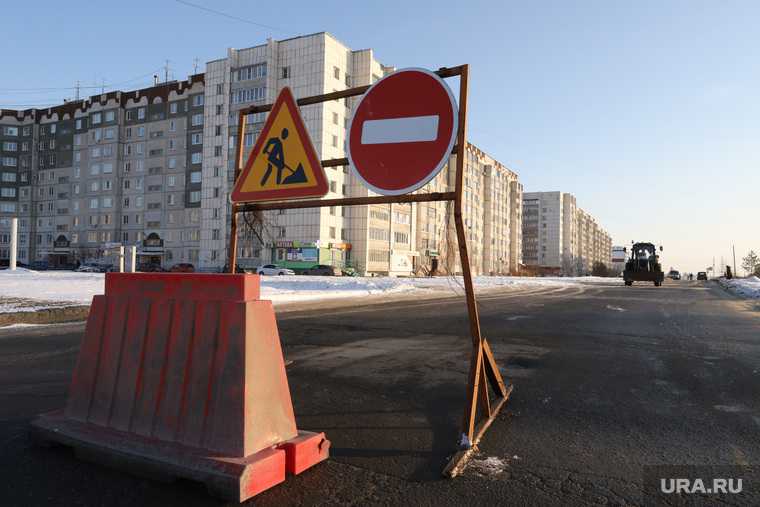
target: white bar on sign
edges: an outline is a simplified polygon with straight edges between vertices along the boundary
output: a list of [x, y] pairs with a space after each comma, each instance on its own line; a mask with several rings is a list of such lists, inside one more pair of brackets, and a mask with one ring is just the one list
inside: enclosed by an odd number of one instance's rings
[[380, 144], [435, 141], [438, 136], [439, 115], [422, 116], [373, 120], [363, 122], [361, 144]]

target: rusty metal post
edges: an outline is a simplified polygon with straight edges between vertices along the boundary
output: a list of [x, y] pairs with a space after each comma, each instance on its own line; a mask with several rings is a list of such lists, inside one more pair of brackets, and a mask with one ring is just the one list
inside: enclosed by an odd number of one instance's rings
[[[228, 256], [228, 268], [230, 273], [235, 273], [236, 267], [237, 241], [237, 203], [231, 203], [230, 230], [230, 240]], [[243, 161], [245, 125], [245, 115], [242, 110], [239, 114], [237, 131], [238, 141], [236, 149], [234, 177], [233, 182], [233, 187], [237, 180], [241, 171]]]
[[465, 294], [469, 320], [471, 338], [473, 343], [473, 348], [470, 367], [467, 400], [462, 428], [462, 433], [467, 436], [468, 441], [472, 443], [476, 412], [476, 401], [482, 366], [481, 336], [477, 303], [475, 297], [463, 218], [463, 197], [464, 173], [466, 150], [466, 131], [468, 80], [469, 65], [465, 65], [460, 76], [459, 109], [456, 164], [454, 214], [459, 251], [460, 262], [465, 288]]
[[[467, 401], [465, 405], [460, 442], [460, 451], [456, 453], [444, 470], [444, 474], [453, 477], [460, 473], [478, 442], [507, 400], [511, 392], [511, 385], [508, 389], [504, 383], [495, 360], [488, 344], [481, 334], [477, 302], [475, 296], [463, 217], [463, 195], [466, 147], [466, 133], [468, 78], [469, 65], [463, 65], [460, 77], [459, 116], [456, 162], [454, 216], [469, 319], [472, 349], [467, 391]], [[486, 378], [490, 381], [491, 385], [498, 396], [494, 406], [491, 405]], [[484, 421], [476, 426], [479, 404], [484, 414]]]

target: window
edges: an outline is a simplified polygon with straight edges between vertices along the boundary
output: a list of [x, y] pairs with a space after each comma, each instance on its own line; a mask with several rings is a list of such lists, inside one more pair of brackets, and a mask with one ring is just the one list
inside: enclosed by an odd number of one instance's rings
[[337, 192], [337, 183], [334, 181], [330, 181], [330, 185], [329, 183], [330, 188], [330, 192]]
[[190, 177], [191, 183], [200, 183], [202, 174], [201, 171], [195, 171], [190, 173]]
[[333, 70], [334, 78], [336, 79], [340, 79], [340, 69], [336, 66], [334, 66]]
[[[170, 105], [170, 113], [172, 114], [176, 114], [178, 109], [177, 102], [172, 102]], [[171, 131], [171, 128], [170, 129]]]
[[174, 139], [169, 139], [168, 144], [168, 150], [172, 151], [176, 149], [176, 144]]
[[231, 102], [234, 104], [253, 101], [261, 100], [265, 98], [265, 86], [251, 88], [234, 90], [231, 93]]
[[408, 244], [409, 242], [409, 235], [404, 232], [400, 232], [396, 231], [398, 232], [394, 232], [394, 239], [396, 243], [401, 243]]
[[175, 157], [170, 157], [168, 160], [168, 168], [172, 169], [176, 168], [176, 164], [177, 160]]
[[387, 241], [389, 237], [389, 233], [387, 229], [383, 229], [371, 227], [369, 229], [369, 238], [372, 240], [383, 241]]
[[82, 119], [76, 119], [75, 124], [75, 128], [78, 130], [82, 129]]
[[333, 124], [338, 125], [339, 123], [339, 117], [338, 113], [334, 112], [332, 114], [332, 118]]
[[107, 139], [113, 139], [114, 137], [114, 130], [111, 126], [111, 128], [106, 128], [104, 131], [104, 138]]
[[195, 145], [199, 145], [202, 144], [202, 134], [200, 133], [193, 133], [191, 136], [191, 144]]
[[126, 111], [126, 119], [127, 121], [131, 121], [134, 120], [135, 116], [135, 112], [134, 109], [132, 109]]
[[220, 145], [218, 145], [214, 147], [214, 156], [222, 156], [222, 148], [224, 148]]
[[192, 203], [196, 203], [200, 202], [201, 196], [201, 192], [199, 191], [191, 191], [189, 197], [189, 202]]
[[192, 103], [193, 107], [198, 107], [204, 105], [204, 95], [195, 95], [192, 99]]
[[203, 125], [203, 114], [194, 114], [191, 119], [191, 125], [194, 126], [199, 126]]
[[13, 187], [4, 187], [0, 188], [0, 197], [12, 197], [10, 198], [16, 197], [16, 189]]
[[90, 174], [93, 175], [98, 175], [100, 172], [100, 164], [92, 164], [90, 168]]
[[215, 136], [221, 136], [221, 125], [216, 125], [215, 128]]
[[3, 174], [2, 172], [2, 181], [5, 182], [15, 182], [16, 180], [16, 175], [17, 174], [13, 173], [4, 172]]
[[110, 122], [114, 121], [115, 117], [115, 112], [113, 111], [107, 111], [105, 114], [105, 120], [106, 122]]
[[104, 180], [102, 186], [103, 190], [109, 190], [112, 188], [112, 184], [111, 180]]
[[167, 176], [167, 185], [170, 186], [175, 186], [176, 182], [176, 176], [174, 175], [171, 175]]
[[7, 136], [18, 136], [18, 128], [16, 127], [4, 127], [4, 134]]
[[137, 129], [137, 136], [140, 137], [144, 137], [145, 135], [145, 127], [141, 126], [140, 125]]
[[290, 66], [286, 66], [281, 68], [281, 78], [284, 79], [290, 78], [291, 76]]
[[336, 135], [332, 135], [332, 146], [334, 147], [338, 147], [338, 138]]
[[200, 152], [196, 152], [191, 154], [191, 163], [196, 164], [200, 164], [202, 161], [202, 155]]
[[232, 71], [233, 78], [236, 77], [236, 81], [240, 81], [263, 77], [267, 76], [266, 67], [266, 63], [261, 63], [259, 64], [253, 65], [241, 68], [236, 71]]
[[98, 207], [98, 199], [96, 198], [94, 198], [90, 200], [90, 209], [97, 209]]
[[329, 230], [329, 235], [330, 239], [336, 239], [336, 228], [334, 227], [330, 227]]
[[[14, 157], [3, 157], [2, 160], [2, 165], [8, 167], [16, 167], [17, 165], [17, 159]], [[41, 167], [45, 165], [41, 163]]]
[[175, 195], [173, 194], [169, 194], [167, 197], [167, 204], [170, 205], [174, 205], [176, 204], [175, 199]]
[[223, 113], [223, 106], [222, 104], [218, 104], [216, 107], [216, 115], [222, 115]]
[[217, 84], [216, 87], [216, 94], [219, 95], [223, 94], [223, 85], [221, 84]]
[[145, 119], [145, 108], [141, 108], [138, 108], [137, 113], [138, 120], [142, 120]]
[[92, 181], [90, 185], [90, 191], [92, 191], [94, 192], [99, 190], [99, 181], [95, 180], [96, 181]]
[[101, 123], [101, 113], [93, 113], [91, 116], [91, 124], [95, 125]]
[[103, 197], [102, 204], [103, 208], [111, 208], [113, 203], [113, 201], [111, 197]]
[[112, 173], [113, 171], [113, 163], [111, 162], [104, 162], [102, 165], [102, 172], [105, 174]]
[[11, 142], [7, 141], [3, 143], [3, 150], [8, 151], [17, 151], [18, 144], [15, 142]]

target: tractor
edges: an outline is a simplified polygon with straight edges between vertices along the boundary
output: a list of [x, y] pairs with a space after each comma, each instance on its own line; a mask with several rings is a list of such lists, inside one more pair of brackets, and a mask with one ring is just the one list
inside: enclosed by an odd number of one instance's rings
[[[626, 263], [623, 278], [626, 286], [632, 286], [634, 281], [640, 281], [653, 282], [655, 286], [661, 286], [664, 280], [664, 276], [655, 245], [651, 243], [643, 242], [632, 244], [629, 258]], [[661, 245], [658, 250], [663, 250]]]

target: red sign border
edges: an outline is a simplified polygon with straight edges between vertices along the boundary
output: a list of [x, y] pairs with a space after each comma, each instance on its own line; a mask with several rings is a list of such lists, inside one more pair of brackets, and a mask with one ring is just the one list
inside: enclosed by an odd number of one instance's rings
[[[231, 203], [257, 202], [322, 197], [327, 194], [329, 188], [324, 170], [308, 133], [293, 95], [289, 87], [285, 86], [280, 92], [270, 112], [263, 128], [248, 158], [244, 167], [236, 181], [233, 190], [230, 194]], [[255, 159], [255, 155], [259, 152], [280, 110], [283, 106], [287, 107], [292, 117], [299, 137], [303, 145], [317, 184], [314, 186], [289, 189], [285, 188], [268, 190], [243, 192], [240, 188], [251, 171]]]
[[[459, 119], [459, 108], [453, 93], [451, 89], [442, 78], [430, 70], [419, 67], [409, 67], [397, 70], [385, 76], [376, 82], [364, 93], [354, 109], [346, 134], [345, 151], [352, 172], [366, 188], [381, 195], [396, 196], [411, 193], [428, 184], [434, 177], [438, 175], [451, 156], [453, 148], [458, 137]], [[350, 149], [351, 133], [356, 113], [364, 100], [374, 88], [388, 78], [397, 74], [411, 71], [420, 72], [434, 78], [443, 88], [447, 93], [451, 103], [453, 119], [452, 124], [452, 132], [446, 152], [439, 163], [420, 181], [406, 188], [395, 190], [381, 189], [367, 182], [357, 169]]]

